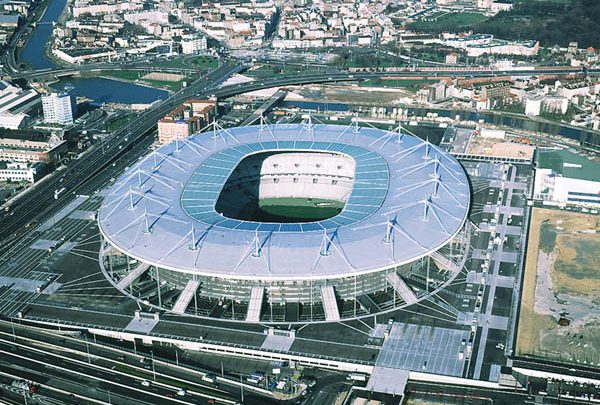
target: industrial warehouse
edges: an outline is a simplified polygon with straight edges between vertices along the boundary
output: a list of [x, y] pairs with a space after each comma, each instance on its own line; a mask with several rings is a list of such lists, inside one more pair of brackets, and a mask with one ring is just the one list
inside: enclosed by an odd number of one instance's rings
[[310, 121], [299, 124], [219, 128], [162, 146], [133, 166], [109, 189], [97, 216], [103, 241], [99, 259], [104, 273], [119, 290], [144, 304], [175, 313], [259, 323], [329, 322], [368, 316], [408, 306], [434, 294], [457, 277], [465, 262], [472, 228], [468, 220], [470, 189], [466, 173], [456, 159], [431, 143], [398, 130], [386, 131], [368, 127], [315, 124]]

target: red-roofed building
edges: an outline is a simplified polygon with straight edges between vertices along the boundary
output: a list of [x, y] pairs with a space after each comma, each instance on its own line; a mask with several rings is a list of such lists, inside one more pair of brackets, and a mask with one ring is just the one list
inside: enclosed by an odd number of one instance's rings
[[216, 108], [216, 102], [209, 100], [188, 100], [171, 112], [158, 122], [158, 127], [159, 143], [164, 144], [171, 142], [177, 139], [183, 139], [187, 138], [208, 124], [213, 119]]

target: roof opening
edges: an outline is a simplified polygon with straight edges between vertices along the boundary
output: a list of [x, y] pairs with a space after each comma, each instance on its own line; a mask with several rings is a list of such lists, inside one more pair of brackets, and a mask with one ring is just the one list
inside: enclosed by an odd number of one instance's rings
[[218, 198], [215, 208], [223, 216], [234, 219], [261, 222], [281, 223], [314, 222], [337, 216], [343, 209], [352, 190], [355, 173], [355, 161], [350, 157], [339, 153], [306, 151], [298, 152], [282, 152], [278, 151], [254, 154], [246, 157], [239, 163], [226, 182]]

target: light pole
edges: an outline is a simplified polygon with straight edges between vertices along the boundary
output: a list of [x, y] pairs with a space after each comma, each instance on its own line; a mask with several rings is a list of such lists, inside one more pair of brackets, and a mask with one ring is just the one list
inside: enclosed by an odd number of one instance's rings
[[241, 396], [241, 401], [243, 404], [244, 400], [244, 394], [243, 387], [244, 389], [243, 384], [242, 376], [240, 373], [240, 380]]
[[156, 374], [154, 360], [153, 350], [151, 350], [151, 354], [152, 366], [153, 378], [155, 382], [156, 380]]

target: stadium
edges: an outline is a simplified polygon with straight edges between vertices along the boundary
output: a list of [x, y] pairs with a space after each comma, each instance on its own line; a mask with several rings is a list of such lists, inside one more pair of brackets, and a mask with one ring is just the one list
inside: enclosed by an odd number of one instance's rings
[[462, 166], [450, 155], [438, 147], [403, 130], [387, 131], [369, 127], [314, 124], [309, 120], [303, 124], [265, 125], [223, 129], [215, 125], [212, 130], [160, 147], [130, 168], [107, 190], [98, 218], [102, 241], [100, 260], [102, 270], [117, 289], [144, 304], [169, 313], [265, 324], [327, 322], [359, 318], [387, 312], [434, 297], [463, 270], [472, 229], [467, 218], [470, 206], [470, 185]]

